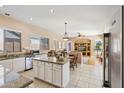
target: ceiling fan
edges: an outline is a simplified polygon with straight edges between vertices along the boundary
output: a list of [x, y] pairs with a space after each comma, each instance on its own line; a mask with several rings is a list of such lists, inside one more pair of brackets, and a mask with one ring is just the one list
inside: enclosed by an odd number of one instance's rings
[[75, 35], [73, 36], [69, 35], [71, 36], [68, 35], [67, 30], [67, 22], [65, 22], [65, 32], [63, 38], [63, 40], [67, 41], [67, 40], [79, 37], [85, 37], [85, 35], [83, 35], [79, 32], [76, 33], [76, 37]]
[[85, 37], [85, 35], [83, 35], [79, 32], [77, 32], [77, 37]]
[[69, 36], [69, 39], [80, 38], [85, 37], [85, 35], [83, 35], [79, 32], [77, 32], [77, 33]]

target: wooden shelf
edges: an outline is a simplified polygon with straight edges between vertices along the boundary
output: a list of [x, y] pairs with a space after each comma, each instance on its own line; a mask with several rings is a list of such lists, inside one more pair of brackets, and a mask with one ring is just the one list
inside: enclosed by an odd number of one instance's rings
[[83, 52], [82, 53], [82, 55], [85, 56], [91, 56], [91, 40], [86, 39], [82, 39], [82, 40], [75, 41], [74, 47], [75, 51]]

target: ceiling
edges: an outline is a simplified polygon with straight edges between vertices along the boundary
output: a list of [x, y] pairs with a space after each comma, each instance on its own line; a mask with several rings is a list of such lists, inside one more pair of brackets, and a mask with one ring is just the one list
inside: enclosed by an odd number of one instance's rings
[[109, 6], [105, 5], [98, 5], [100, 6], [92, 5], [88, 5], [90, 6], [84, 5], [66, 6], [62, 5], [64, 6], [42, 5], [30, 5], [25, 6], [17, 5], [8, 5], [0, 8], [0, 13], [2, 13], [2, 14], [6, 12], [10, 14], [10, 16], [22, 21], [36, 25], [44, 28], [48, 30], [49, 31], [55, 32], [60, 34], [63, 35], [65, 29], [64, 26], [65, 26], [64, 23], [67, 22], [67, 31], [70, 35], [74, 35], [78, 32], [79, 32], [84, 35], [92, 35], [99, 34], [103, 33], [104, 25], [105, 27], [105, 22], [109, 19], [119, 6], [113, 5], [114, 6], [110, 5]]

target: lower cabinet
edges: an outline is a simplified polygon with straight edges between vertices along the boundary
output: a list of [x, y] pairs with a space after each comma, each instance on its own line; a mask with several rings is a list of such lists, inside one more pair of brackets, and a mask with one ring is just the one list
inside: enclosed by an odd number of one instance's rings
[[58, 85], [56, 86], [61, 86], [62, 84], [62, 66], [60, 65], [53, 64], [53, 84]]
[[4, 60], [0, 61], [0, 65], [5, 66], [3, 67], [7, 68], [12, 71], [13, 70], [12, 65], [12, 63], [13, 59], [6, 59], [8, 60]]
[[43, 80], [44, 80], [44, 62], [38, 62], [38, 70], [37, 68], [38, 72], [38, 77]]
[[61, 87], [65, 87], [68, 83], [69, 81], [70, 71], [69, 66], [69, 62], [66, 63], [62, 65], [58, 64], [57, 64], [46, 62], [33, 60], [33, 67], [34, 73], [38, 73], [34, 76], [40, 79], [50, 83], [57, 86]]
[[38, 67], [37, 63], [39, 63], [33, 60], [33, 72], [35, 77], [39, 76], [38, 75]]
[[26, 70], [25, 69], [25, 57], [21, 57], [13, 59], [13, 71], [18, 72]]
[[52, 83], [52, 64], [50, 63], [45, 63], [45, 81]]

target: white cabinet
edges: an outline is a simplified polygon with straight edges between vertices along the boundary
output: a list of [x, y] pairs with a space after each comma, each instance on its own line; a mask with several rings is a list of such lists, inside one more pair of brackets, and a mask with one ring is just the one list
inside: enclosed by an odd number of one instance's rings
[[45, 81], [52, 83], [52, 63], [45, 63]]
[[61, 86], [62, 84], [62, 65], [53, 64], [53, 84], [58, 85], [56, 86]]
[[7, 68], [12, 71], [12, 63], [13, 59], [6, 59], [8, 60], [4, 60], [0, 61], [0, 65], [5, 66], [3, 67]]
[[43, 80], [44, 80], [44, 62], [38, 62], [38, 73], [37, 73], [39, 78]]
[[21, 57], [13, 59], [13, 71], [18, 72], [26, 70], [25, 69], [25, 57]]
[[37, 66], [38, 62], [35, 60], [33, 60], [33, 72], [35, 77], [38, 77], [38, 64]]
[[70, 71], [69, 67], [70, 69], [69, 62], [68, 62], [64, 64], [56, 64], [51, 62], [51, 63], [46, 61], [40, 60], [33, 60], [33, 68], [35, 76], [36, 77], [44, 81], [48, 82], [52, 84], [60, 87], [64, 87], [68, 84], [70, 77]]
[[62, 68], [62, 87], [64, 87], [69, 83], [70, 77], [70, 63], [68, 62], [64, 64]]

